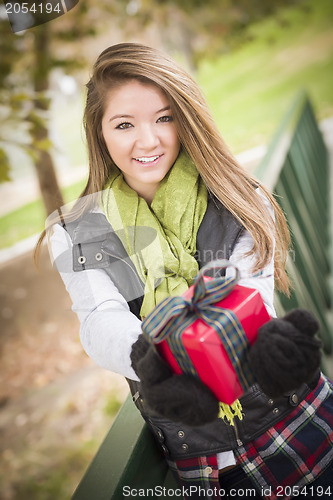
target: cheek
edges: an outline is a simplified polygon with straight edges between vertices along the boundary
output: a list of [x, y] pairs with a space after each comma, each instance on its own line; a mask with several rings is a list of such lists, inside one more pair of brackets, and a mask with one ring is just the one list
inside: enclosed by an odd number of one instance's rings
[[104, 137], [105, 143], [111, 157], [113, 157], [115, 152], [115, 148], [113, 146], [113, 142], [107, 135], [105, 136]]
[[110, 154], [111, 154], [111, 150], [113, 150], [116, 143], [113, 131], [110, 127], [110, 125], [106, 122], [105, 124], [102, 119], [102, 123], [101, 130], [104, 140], [105, 143]]
[[178, 155], [180, 148], [180, 141], [177, 132], [174, 132], [171, 137], [170, 139], [170, 143], [173, 148], [176, 155]]
[[180, 144], [177, 131], [173, 128], [169, 128], [171, 129], [166, 130], [164, 136], [164, 142], [170, 146], [171, 147], [176, 147]]
[[172, 141], [175, 146], [180, 146], [179, 134], [178, 133], [175, 125], [173, 125], [171, 132], [172, 137]]
[[101, 133], [107, 148], [109, 151], [110, 138], [108, 134], [103, 126], [103, 124], [102, 123], [101, 132]]
[[120, 156], [127, 151], [128, 151], [128, 146], [127, 142], [123, 137], [119, 137], [117, 134], [107, 133], [103, 134], [104, 140], [110, 155], [113, 159]]

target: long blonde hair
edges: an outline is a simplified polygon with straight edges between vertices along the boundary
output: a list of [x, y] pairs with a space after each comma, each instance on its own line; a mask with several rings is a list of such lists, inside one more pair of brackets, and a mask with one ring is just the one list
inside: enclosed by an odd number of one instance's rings
[[[101, 124], [105, 108], [105, 99], [111, 89], [131, 80], [138, 80], [143, 83], [153, 84], [163, 91], [169, 100], [173, 118], [177, 128], [181, 144], [186, 150], [194, 162], [209, 191], [235, 216], [252, 236], [254, 244], [250, 254], [255, 254], [255, 265], [253, 272], [261, 269], [272, 259], [275, 239], [275, 280], [278, 289], [288, 294], [289, 282], [285, 269], [285, 265], [290, 242], [290, 236], [285, 218], [279, 206], [272, 195], [263, 186], [259, 187], [273, 207], [275, 220], [273, 220], [263, 200], [255, 190], [259, 184], [237, 161], [230, 152], [219, 132], [200, 89], [197, 84], [185, 70], [167, 55], [153, 48], [135, 43], [122, 43], [108, 48], [101, 53], [93, 68], [93, 73], [87, 85], [88, 90], [84, 116], [84, 122], [89, 158], [89, 177], [85, 188], [79, 198], [90, 199], [89, 195], [101, 191], [114, 165], [108, 151], [103, 137]], [[79, 212], [88, 207], [81, 202]]]

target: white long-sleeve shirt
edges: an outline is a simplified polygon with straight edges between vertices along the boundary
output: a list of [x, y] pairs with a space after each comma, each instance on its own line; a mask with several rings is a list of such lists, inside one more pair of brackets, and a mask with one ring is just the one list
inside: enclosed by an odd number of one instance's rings
[[[55, 261], [61, 255], [68, 255], [68, 262], [62, 264], [60, 274], [73, 303], [72, 308], [80, 320], [80, 337], [82, 345], [87, 354], [100, 366], [133, 380], [139, 380], [131, 365], [130, 356], [132, 346], [136, 341], [141, 333], [141, 321], [131, 312], [125, 299], [119, 292], [107, 273], [102, 269], [93, 269], [74, 272], [72, 267], [71, 250], [73, 245], [70, 236], [62, 226], [54, 225], [49, 239], [51, 258]], [[274, 258], [262, 271], [261, 277], [251, 277], [255, 256], [245, 256], [253, 246], [253, 240], [249, 233], [244, 231], [236, 245], [229, 261], [238, 267], [241, 278], [238, 284], [247, 287], [258, 290], [271, 317], [276, 316], [273, 304], [274, 288]], [[232, 451], [217, 454], [219, 469], [236, 463]], [[232, 268], [227, 268], [226, 273], [227, 278], [235, 272]]]
[[[131, 349], [141, 332], [141, 322], [130, 310], [126, 301], [118, 291], [108, 275], [103, 269], [93, 269], [76, 272], [72, 271], [72, 261], [69, 257], [68, 266], [62, 267], [60, 274], [73, 303], [72, 309], [77, 314], [80, 321], [80, 336], [83, 347], [88, 355], [99, 365], [104, 368], [123, 375], [134, 380], [138, 380], [136, 375], [131, 366], [130, 359]], [[251, 277], [251, 272], [254, 262], [254, 257], [243, 257], [253, 247], [253, 240], [248, 232], [244, 232], [237, 243], [230, 258], [230, 262], [236, 265], [240, 272], [241, 279], [239, 284], [259, 291], [269, 313], [273, 318], [275, 314], [273, 303], [274, 287], [274, 268], [273, 259], [262, 271], [262, 277]], [[50, 240], [53, 259], [67, 252], [67, 256], [71, 256], [72, 241], [67, 232], [59, 225], [55, 225]], [[226, 272], [227, 276], [232, 275], [234, 269], [228, 268]]]

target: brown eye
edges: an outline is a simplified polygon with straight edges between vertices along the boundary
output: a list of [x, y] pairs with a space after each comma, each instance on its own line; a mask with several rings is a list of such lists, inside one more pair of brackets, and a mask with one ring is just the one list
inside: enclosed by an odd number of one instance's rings
[[173, 120], [172, 116], [168, 115], [166, 115], [161, 117], [156, 121], [164, 123], [170, 122], [174, 121]]
[[132, 127], [132, 126], [133, 125], [128, 122], [124, 122], [120, 124], [115, 128], [118, 129], [124, 130], [129, 128]]

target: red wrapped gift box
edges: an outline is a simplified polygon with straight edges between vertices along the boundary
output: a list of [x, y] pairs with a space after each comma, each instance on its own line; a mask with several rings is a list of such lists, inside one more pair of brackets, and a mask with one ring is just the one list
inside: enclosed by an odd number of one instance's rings
[[[203, 383], [210, 388], [218, 400], [230, 405], [245, 392], [237, 376], [226, 350], [223, 346], [218, 333], [201, 319], [196, 319], [194, 315], [194, 321], [181, 332], [181, 341], [194, 366], [197, 374]], [[259, 292], [253, 289], [235, 285], [232, 292], [213, 306], [233, 311], [245, 333], [250, 345], [254, 343], [259, 327], [270, 320], [269, 316]], [[182, 372], [166, 340], [164, 340], [155, 346], [177, 375]], [[191, 299], [193, 295], [193, 285], [181, 296], [186, 299]], [[211, 278], [204, 277], [205, 282]]]

